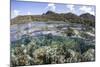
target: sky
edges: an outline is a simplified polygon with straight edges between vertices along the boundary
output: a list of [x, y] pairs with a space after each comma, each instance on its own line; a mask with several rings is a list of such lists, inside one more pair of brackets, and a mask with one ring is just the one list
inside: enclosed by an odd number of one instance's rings
[[84, 13], [89, 13], [93, 15], [95, 15], [95, 6], [91, 5], [80, 5], [66, 4], [52, 3], [37, 2], [27, 2], [21, 1], [11, 0], [11, 18], [13, 18], [19, 15], [40, 15], [44, 13], [45, 13], [50, 10], [51, 11], [53, 11], [57, 13], [66, 13], [71, 12], [77, 15], [80, 15]]

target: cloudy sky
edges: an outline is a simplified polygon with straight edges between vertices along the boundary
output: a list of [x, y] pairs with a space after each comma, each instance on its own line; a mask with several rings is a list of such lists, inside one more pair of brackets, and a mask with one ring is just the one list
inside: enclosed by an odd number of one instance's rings
[[70, 12], [74, 13], [78, 15], [85, 13], [89, 13], [93, 15], [95, 15], [95, 6], [89, 6], [83, 5], [79, 5], [65, 4], [59, 4], [49, 3], [45, 3], [31, 2], [21, 2], [13, 0], [11, 0], [11, 18], [15, 17], [19, 15], [39, 15], [44, 13], [48, 11], [49, 10], [53, 11], [57, 13], [66, 13]]

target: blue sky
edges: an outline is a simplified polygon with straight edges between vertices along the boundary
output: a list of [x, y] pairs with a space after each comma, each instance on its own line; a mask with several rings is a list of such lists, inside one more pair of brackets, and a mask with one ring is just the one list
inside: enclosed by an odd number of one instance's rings
[[11, 18], [15, 17], [19, 15], [39, 15], [44, 13], [48, 11], [49, 10], [53, 11], [57, 13], [66, 13], [70, 12], [74, 13], [78, 15], [85, 13], [89, 13], [95, 15], [95, 6], [89, 6], [83, 5], [79, 5], [65, 4], [60, 4], [50, 3], [46, 3], [32, 2], [27, 2], [19, 1], [11, 0]]

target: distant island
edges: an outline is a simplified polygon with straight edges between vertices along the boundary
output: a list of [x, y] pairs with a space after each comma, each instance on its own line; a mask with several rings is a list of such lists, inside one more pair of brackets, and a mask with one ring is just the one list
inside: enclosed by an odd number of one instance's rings
[[79, 15], [79, 16], [70, 12], [68, 13], [56, 13], [52, 11], [46, 11], [48, 12], [41, 14], [43, 15], [20, 15], [12, 19], [11, 20], [11, 25], [16, 24], [21, 24], [35, 21], [41, 21], [45, 22], [52, 21], [63, 21], [67, 23], [68, 22], [73, 23], [86, 24], [84, 25], [95, 27], [95, 16], [90, 14], [91, 13], [86, 13]]

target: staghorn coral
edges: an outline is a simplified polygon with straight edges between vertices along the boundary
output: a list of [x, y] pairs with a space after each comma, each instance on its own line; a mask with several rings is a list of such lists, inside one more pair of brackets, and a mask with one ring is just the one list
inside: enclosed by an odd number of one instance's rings
[[93, 49], [88, 49], [87, 51], [83, 53], [82, 57], [82, 61], [94, 61], [95, 59], [95, 50]]
[[67, 55], [66, 60], [67, 63], [76, 62], [80, 62], [81, 60], [81, 54], [78, 52], [74, 51], [70, 49], [68, 49], [66, 55], [67, 53], [66, 57]]

